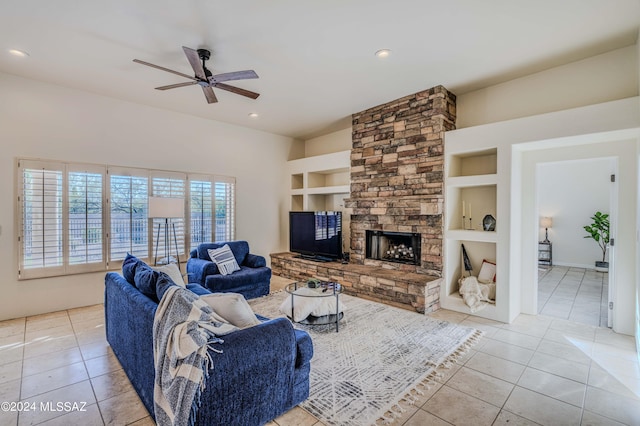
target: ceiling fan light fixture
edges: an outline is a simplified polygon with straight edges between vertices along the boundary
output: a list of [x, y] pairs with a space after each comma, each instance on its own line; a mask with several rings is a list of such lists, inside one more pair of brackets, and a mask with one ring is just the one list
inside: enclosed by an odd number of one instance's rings
[[254, 70], [246, 70], [230, 72], [213, 75], [206, 67], [206, 61], [211, 57], [211, 51], [204, 49], [200, 49], [196, 50], [183, 46], [183, 51], [194, 72], [193, 76], [137, 59], [132, 60], [134, 62], [184, 77], [190, 81], [182, 83], [173, 84], [157, 87], [156, 90], [166, 90], [195, 85], [199, 85], [201, 88], [208, 104], [219, 102], [212, 88], [223, 90], [253, 99], [257, 99], [260, 95], [258, 93], [227, 84], [225, 83], [229, 81], [252, 79], [257, 79], [258, 76]]
[[17, 49], [9, 49], [8, 52], [12, 55], [18, 57], [28, 57], [30, 56], [28, 52]]
[[379, 58], [386, 58], [391, 55], [391, 50], [389, 49], [381, 49], [375, 52], [375, 56]]

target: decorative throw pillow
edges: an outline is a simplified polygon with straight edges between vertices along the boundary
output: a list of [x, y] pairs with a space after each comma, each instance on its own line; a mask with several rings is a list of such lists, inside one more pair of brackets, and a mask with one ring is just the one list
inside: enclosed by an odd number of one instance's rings
[[136, 257], [128, 253], [124, 260], [122, 266], [122, 272], [123, 276], [130, 284], [134, 284], [135, 270], [137, 265], [140, 260]]
[[134, 279], [135, 285], [140, 291], [142, 293], [157, 302], [156, 287], [157, 280], [160, 272], [155, 271], [148, 266], [144, 262], [140, 261], [135, 269], [135, 275]]
[[282, 303], [278, 310], [294, 320], [292, 321], [299, 322], [307, 318], [314, 310], [320, 306], [324, 298], [320, 297], [307, 297], [311, 295], [317, 295], [317, 291], [305, 287], [301, 287], [295, 291], [293, 310], [293, 316], [292, 313], [292, 294], [288, 295]]
[[485, 259], [482, 264], [478, 277], [478, 281], [482, 283], [492, 283], [495, 281], [496, 271], [496, 264]]
[[170, 263], [166, 265], [152, 267], [152, 269], [159, 272], [163, 272], [169, 276], [174, 283], [184, 288], [186, 287], [181, 273], [176, 263]]
[[244, 297], [240, 294], [234, 293], [215, 293], [200, 296], [200, 300], [206, 302], [213, 310], [216, 313], [231, 324], [239, 328], [245, 328], [260, 324], [261, 322], [256, 316]]
[[218, 269], [222, 275], [227, 275], [239, 270], [241, 270], [229, 246], [226, 243], [224, 246], [218, 249], [209, 249], [208, 253], [213, 262], [217, 265]]

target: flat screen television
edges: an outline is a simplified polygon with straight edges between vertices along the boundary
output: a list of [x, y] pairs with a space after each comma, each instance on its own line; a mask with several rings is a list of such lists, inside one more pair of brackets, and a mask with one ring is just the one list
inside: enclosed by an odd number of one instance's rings
[[303, 257], [324, 261], [328, 261], [338, 259], [342, 257], [342, 221], [341, 212], [337, 211], [292, 211], [289, 213], [290, 249], [291, 252], [298, 253]]

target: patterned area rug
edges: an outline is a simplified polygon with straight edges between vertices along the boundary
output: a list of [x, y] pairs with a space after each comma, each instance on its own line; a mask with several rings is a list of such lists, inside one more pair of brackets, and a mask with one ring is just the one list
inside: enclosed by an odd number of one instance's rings
[[[369, 425], [391, 421], [399, 415], [397, 403], [402, 400], [412, 401], [412, 392], [419, 391], [420, 387], [428, 387], [435, 377], [435, 370], [438, 366], [455, 361], [482, 335], [480, 331], [427, 317], [418, 313], [342, 294], [341, 299], [345, 305], [344, 317], [336, 334], [335, 325], [323, 325], [309, 326], [294, 324], [296, 328], [308, 331], [313, 339], [314, 355], [311, 365], [310, 386], [310, 398], [300, 405], [327, 425]], [[272, 318], [283, 316], [278, 309], [288, 293], [282, 292], [249, 301], [255, 313]]]

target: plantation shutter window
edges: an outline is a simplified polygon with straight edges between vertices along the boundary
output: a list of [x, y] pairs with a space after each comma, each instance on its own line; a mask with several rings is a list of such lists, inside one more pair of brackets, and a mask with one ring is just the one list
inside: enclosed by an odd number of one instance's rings
[[63, 186], [64, 166], [34, 161], [21, 161], [19, 165], [20, 187], [19, 191], [20, 221], [19, 250], [20, 256], [19, 277], [32, 278], [43, 276], [62, 274], [64, 270], [64, 262], [63, 243], [64, 239], [63, 222]]
[[199, 177], [190, 180], [189, 218], [190, 234], [190, 250], [196, 249], [199, 244], [207, 242], [213, 241], [213, 184], [211, 180], [205, 180]]
[[128, 253], [142, 259], [150, 258], [150, 248], [148, 212], [149, 180], [147, 172], [142, 170], [127, 170], [111, 168], [109, 171], [110, 191], [110, 260], [123, 260]]
[[17, 276], [20, 280], [118, 269], [128, 253], [150, 263], [156, 259], [159, 264], [167, 262], [165, 247], [165, 217], [150, 217], [149, 200], [153, 197], [174, 199], [173, 213], [160, 210], [159, 214], [170, 214], [168, 236], [170, 261], [185, 259], [187, 252], [204, 242], [233, 240], [235, 236], [235, 178], [203, 174], [192, 174], [136, 168], [27, 159], [17, 159], [15, 163], [16, 177], [16, 238], [18, 246]]
[[86, 272], [94, 270], [103, 270], [106, 263], [104, 252], [104, 211], [103, 207], [104, 193], [104, 176], [106, 172], [105, 167], [95, 166], [81, 166], [67, 165], [67, 206], [66, 210], [67, 216], [66, 220], [67, 226], [67, 252], [69, 272]]
[[[152, 183], [152, 190], [150, 196], [157, 197], [186, 199], [186, 174], [165, 172], [163, 173], [154, 173], [151, 179]], [[175, 255], [175, 247], [177, 243], [178, 255], [185, 255], [185, 240], [186, 232], [184, 215], [182, 218], [170, 218], [168, 230], [169, 232], [168, 239], [172, 256]], [[153, 252], [155, 257], [156, 249], [155, 244], [157, 244], [158, 254], [161, 258], [165, 256], [165, 218], [152, 218], [153, 234]]]
[[231, 241], [235, 239], [235, 179], [231, 178], [226, 178], [216, 177], [215, 186], [215, 229], [214, 240], [217, 242]]

